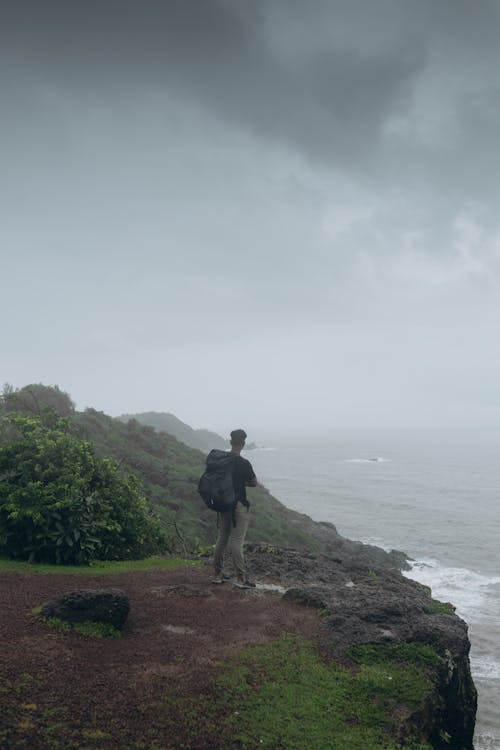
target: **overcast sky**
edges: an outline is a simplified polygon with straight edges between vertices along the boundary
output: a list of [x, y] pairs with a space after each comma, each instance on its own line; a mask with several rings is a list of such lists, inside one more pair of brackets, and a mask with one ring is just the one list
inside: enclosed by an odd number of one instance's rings
[[500, 2], [494, 0], [233, 0], [2, 0], [0, 7], [0, 179], [1, 299], [0, 381], [19, 387], [31, 382], [54, 384], [69, 392], [79, 408], [91, 406], [111, 414], [149, 410], [170, 411], [189, 423], [222, 431], [241, 425], [258, 441], [259, 435], [367, 427], [498, 428], [500, 415]]

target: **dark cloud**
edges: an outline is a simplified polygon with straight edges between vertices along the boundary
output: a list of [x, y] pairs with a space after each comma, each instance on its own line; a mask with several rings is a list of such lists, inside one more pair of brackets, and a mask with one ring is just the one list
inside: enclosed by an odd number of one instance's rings
[[[106, 101], [140, 107], [149, 91], [161, 91], [166, 98], [173, 96], [187, 99], [214, 116], [272, 143], [285, 145], [315, 160], [354, 169], [361, 163], [363, 170], [385, 171], [392, 157], [403, 163], [417, 156], [422, 162], [442, 159], [444, 168], [449, 150], [456, 154], [463, 148], [461, 139], [444, 150], [438, 136], [421, 144], [418, 131], [402, 151], [390, 137], [387, 157], [386, 125], [398, 117], [415, 118], [412, 108], [423, 81], [436, 75], [457, 121], [480, 154], [485, 154], [483, 136], [491, 144], [498, 112], [489, 95], [487, 80], [483, 91], [480, 74], [486, 63], [498, 63], [497, 32], [500, 21], [500, 7], [492, 0], [482, 0], [474, 4], [446, 0], [442, 2], [402, 3], [393, 0], [298, 3], [231, 0], [146, 0], [91, 0], [85, 3], [56, 0], [21, 2], [4, 3], [0, 31], [5, 60], [17, 69], [21, 80], [34, 76], [36, 81]], [[482, 119], [477, 137], [470, 111], [485, 96], [489, 106], [481, 108]], [[477, 71], [471, 82], [463, 73], [466, 68]]]
[[[242, 363], [248, 382], [248, 416], [256, 406], [273, 421], [276, 401], [269, 392], [282, 389], [281, 418], [306, 389], [316, 397], [311, 423], [333, 416], [335, 399], [346, 399], [346, 416], [362, 390], [370, 401], [374, 369], [379, 401], [389, 407], [393, 392], [402, 392], [411, 417], [411, 389], [432, 388], [423, 375], [442, 368], [436, 392], [429, 394], [429, 416], [446, 396], [445, 381], [466, 370], [477, 385], [489, 365], [500, 380], [500, 357], [493, 345], [500, 257], [498, 150], [500, 99], [498, 82], [500, 6], [495, 0], [372, 0], [174, 0], [30, 0], [0, 5], [1, 160], [0, 188], [3, 271], [9, 282], [2, 292], [2, 315], [16, 314], [16, 326], [4, 332], [5, 378], [19, 384], [37, 379], [58, 382], [78, 399], [117, 411], [164, 407], [211, 426], [209, 407], [191, 397], [200, 385], [224, 399], [226, 380], [215, 367], [199, 372], [202, 357]], [[466, 349], [481, 363], [475, 371], [462, 367], [459, 343], [462, 330]], [[179, 402], [157, 402], [166, 386]], [[232, 385], [232, 400], [241, 405], [240, 382]]]
[[[357, 40], [349, 39], [333, 48], [326, 37], [316, 50], [314, 43], [291, 61], [288, 49], [279, 50], [275, 42], [281, 35], [280, 18], [272, 18], [272, 4], [192, 0], [133, 2], [49, 2], [10, 5], [2, 22], [4, 48], [9, 49], [21, 67], [31, 63], [35, 73], [67, 88], [103, 88], [100, 95], [123, 96], [139, 100], [144, 89], [156, 89], [188, 98], [225, 121], [229, 121], [264, 138], [296, 148], [310, 156], [328, 161], [357, 161], [372, 150], [380, 136], [385, 117], [404, 108], [411, 94], [413, 81], [424, 60], [422, 45], [411, 38], [393, 40], [383, 49], [366, 48]], [[344, 4], [331, 7], [324, 20], [334, 24], [348, 12]], [[290, 7], [296, 23], [307, 22], [307, 14], [296, 5]]]

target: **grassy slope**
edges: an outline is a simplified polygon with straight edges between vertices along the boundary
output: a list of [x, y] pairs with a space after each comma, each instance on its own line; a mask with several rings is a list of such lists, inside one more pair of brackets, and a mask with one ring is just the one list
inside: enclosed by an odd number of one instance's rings
[[[0, 745], [19, 750], [29, 750], [34, 735], [38, 750], [169, 750], [198, 750], [202, 748], [253, 750], [380, 750], [432, 750], [432, 746], [412, 718], [425, 715], [427, 700], [435, 692], [439, 658], [429, 647], [419, 644], [406, 644], [358, 648], [356, 669], [325, 661], [312, 642], [285, 634], [271, 643], [247, 647], [213, 666], [209, 682], [197, 685], [182, 678], [164, 680], [158, 689], [138, 696], [137, 710], [143, 720], [132, 733], [106, 717], [96, 715], [90, 726], [63, 706], [51, 706], [50, 699], [39, 702], [41, 683], [37, 677], [25, 673], [2, 683], [0, 694], [10, 721], [0, 726]], [[79, 637], [89, 637], [98, 634], [87, 628]]]
[[94, 561], [88, 566], [60, 565], [41, 563], [34, 563], [22, 562], [0, 558], [0, 573], [6, 572], [51, 574], [58, 575], [62, 574], [83, 575], [101, 575], [136, 572], [142, 572], [163, 569], [170, 569], [178, 567], [197, 565], [198, 561], [184, 558], [166, 557], [155, 557], [138, 560], [110, 561]]
[[[85, 438], [94, 442], [100, 455], [112, 456], [119, 460], [122, 471], [134, 473], [140, 480], [145, 494], [160, 514], [166, 524], [173, 548], [190, 551], [214, 543], [216, 535], [216, 516], [204, 506], [197, 492], [197, 484], [203, 469], [205, 455], [199, 451], [188, 447], [166, 433], [158, 433], [151, 427], [141, 425], [135, 421], [123, 423], [100, 412], [87, 410], [82, 413], [77, 413], [71, 418]], [[247, 537], [248, 541], [262, 541], [319, 552], [321, 545], [295, 525], [300, 516], [288, 509], [260, 486], [247, 492], [252, 506], [252, 518]]]
[[[236, 747], [246, 750], [261, 748], [268, 750], [362, 750], [399, 750], [398, 736], [405, 736], [403, 747], [411, 750], [433, 750], [414, 723], [408, 733], [407, 718], [425, 711], [426, 702], [435, 689], [440, 658], [430, 647], [420, 644], [391, 644], [387, 646], [358, 647], [353, 655], [357, 665], [356, 669], [325, 662], [313, 644], [302, 638], [285, 634], [270, 644], [247, 647], [218, 667], [213, 678], [213, 693], [202, 689], [198, 695], [180, 698], [177, 690], [167, 689], [161, 701], [171, 708], [172, 716], [184, 716], [183, 732], [188, 731], [188, 747], [196, 746], [196, 740], [202, 735], [209, 746], [224, 750]], [[175, 719], [170, 728], [175, 734]]]

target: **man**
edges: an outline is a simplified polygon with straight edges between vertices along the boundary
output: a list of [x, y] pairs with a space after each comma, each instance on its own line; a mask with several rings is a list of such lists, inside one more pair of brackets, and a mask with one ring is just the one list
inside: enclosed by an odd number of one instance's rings
[[247, 436], [246, 432], [241, 429], [231, 431], [231, 452], [234, 456], [233, 483], [236, 501], [236, 505], [233, 512], [218, 513], [218, 537], [214, 554], [214, 562], [215, 578], [212, 583], [223, 583], [224, 579], [223, 569], [224, 555], [226, 548], [231, 557], [237, 576], [236, 586], [247, 589], [254, 588], [255, 584], [248, 580], [243, 551], [243, 546], [249, 522], [249, 510], [250, 506], [246, 494], [246, 487], [256, 487], [257, 481], [251, 463], [240, 455], [244, 447]]

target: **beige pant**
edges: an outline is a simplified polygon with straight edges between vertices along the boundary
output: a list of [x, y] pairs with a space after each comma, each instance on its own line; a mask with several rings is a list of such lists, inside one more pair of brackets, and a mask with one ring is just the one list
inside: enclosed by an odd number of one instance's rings
[[224, 557], [224, 552], [228, 552], [237, 575], [246, 578], [246, 570], [243, 551], [243, 546], [249, 522], [249, 509], [238, 502], [236, 506], [234, 517], [236, 525], [233, 525], [233, 513], [218, 513], [218, 536], [215, 548], [214, 557], [214, 568], [217, 576], [223, 571]]

